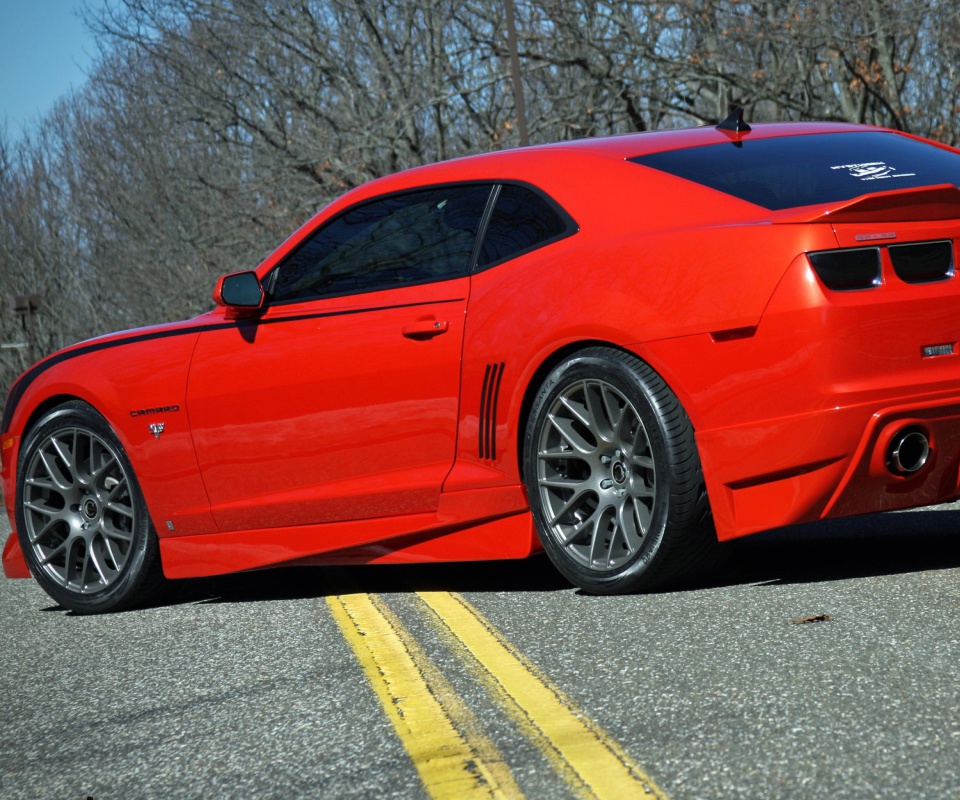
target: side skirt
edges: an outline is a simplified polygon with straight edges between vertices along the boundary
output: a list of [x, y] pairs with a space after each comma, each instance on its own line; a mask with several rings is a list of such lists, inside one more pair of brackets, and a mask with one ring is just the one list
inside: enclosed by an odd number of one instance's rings
[[295, 565], [394, 563], [515, 559], [532, 555], [539, 547], [523, 486], [512, 486], [442, 494], [437, 513], [288, 527], [231, 532], [195, 536], [167, 537], [160, 540], [161, 559], [165, 576], [172, 579], [208, 576], [268, 567]]

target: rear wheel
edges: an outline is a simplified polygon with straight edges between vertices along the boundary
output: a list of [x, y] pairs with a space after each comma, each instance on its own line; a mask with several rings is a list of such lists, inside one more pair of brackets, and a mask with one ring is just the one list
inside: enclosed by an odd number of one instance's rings
[[717, 546], [691, 424], [678, 399], [655, 371], [632, 355], [608, 348], [588, 348], [566, 359], [551, 372], [535, 400], [525, 438], [525, 480], [540, 539], [553, 564], [574, 584], [591, 593], [612, 594], [655, 588], [700, 570]]
[[162, 582], [157, 542], [136, 477], [119, 441], [104, 419], [88, 405], [72, 401], [46, 414], [28, 434], [19, 461], [16, 512], [20, 544], [32, 574], [51, 597], [62, 606], [78, 613], [95, 613], [120, 610], [144, 601]]

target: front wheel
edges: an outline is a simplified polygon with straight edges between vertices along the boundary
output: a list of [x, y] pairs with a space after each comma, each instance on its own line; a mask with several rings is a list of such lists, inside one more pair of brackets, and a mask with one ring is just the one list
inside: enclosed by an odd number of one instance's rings
[[656, 588], [699, 570], [717, 546], [691, 423], [677, 398], [656, 372], [631, 354], [607, 348], [589, 348], [569, 356], [548, 375], [534, 403], [524, 441], [524, 476], [541, 543], [555, 566], [576, 586], [595, 594], [618, 594]]
[[94, 409], [78, 401], [65, 404], [46, 414], [26, 436], [19, 461], [16, 504], [17, 527], [21, 547], [32, 574], [48, 594], [63, 607], [83, 615], [118, 610], [143, 602], [162, 582], [157, 540], [135, 475], [120, 443], [106, 421]]

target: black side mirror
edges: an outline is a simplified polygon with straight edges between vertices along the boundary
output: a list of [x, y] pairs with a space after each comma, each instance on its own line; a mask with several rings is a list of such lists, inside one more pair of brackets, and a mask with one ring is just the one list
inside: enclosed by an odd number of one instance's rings
[[217, 304], [241, 315], [253, 313], [261, 309], [264, 299], [264, 292], [261, 284], [255, 272], [247, 271], [225, 275], [219, 278], [214, 290], [213, 299]]

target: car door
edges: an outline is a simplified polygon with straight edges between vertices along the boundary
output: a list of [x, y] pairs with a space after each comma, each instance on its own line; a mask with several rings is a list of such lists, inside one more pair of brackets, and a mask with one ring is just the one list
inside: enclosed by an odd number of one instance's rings
[[326, 223], [265, 277], [268, 307], [258, 318], [202, 332], [191, 364], [187, 400], [197, 455], [214, 517], [221, 530], [268, 528], [436, 511], [442, 484], [453, 463], [456, 443], [461, 350], [471, 262], [477, 232], [491, 186], [470, 184], [445, 186], [381, 198], [355, 206]]

